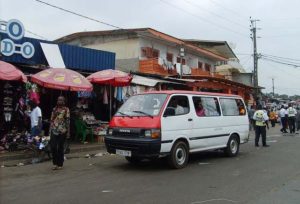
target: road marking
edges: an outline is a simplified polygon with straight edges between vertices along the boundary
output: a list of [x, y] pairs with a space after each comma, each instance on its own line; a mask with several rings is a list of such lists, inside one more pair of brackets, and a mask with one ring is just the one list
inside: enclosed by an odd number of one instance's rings
[[225, 201], [233, 203], [238, 203], [237, 201], [221, 198], [217, 198], [219, 199], [213, 199], [202, 201], [197, 201], [190, 203], [193, 204], [198, 204], [210, 202], [219, 201]]
[[209, 165], [211, 163], [200, 163], [202, 162], [198, 163], [200, 165]]
[[278, 141], [276, 140], [269, 140], [266, 142], [275, 143]]
[[109, 193], [113, 192], [113, 190], [103, 190], [102, 193]]

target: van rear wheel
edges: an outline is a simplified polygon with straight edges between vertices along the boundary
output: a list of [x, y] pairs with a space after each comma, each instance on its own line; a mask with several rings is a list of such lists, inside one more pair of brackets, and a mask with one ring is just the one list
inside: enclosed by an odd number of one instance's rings
[[233, 157], [238, 155], [239, 151], [239, 139], [237, 135], [232, 135], [229, 139], [227, 145], [227, 146], [224, 150], [225, 155], [229, 157]]
[[188, 163], [189, 155], [188, 148], [186, 143], [182, 141], [177, 141], [173, 146], [170, 154], [168, 158], [168, 162], [171, 168], [178, 169], [184, 168]]

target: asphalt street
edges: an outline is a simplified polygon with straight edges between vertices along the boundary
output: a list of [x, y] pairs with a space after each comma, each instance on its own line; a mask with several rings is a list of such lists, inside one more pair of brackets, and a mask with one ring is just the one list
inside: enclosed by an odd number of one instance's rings
[[115, 203], [119, 204], [146, 203], [177, 203], [198, 204], [202, 203], [217, 204], [237, 203], [264, 204], [274, 203], [283, 204], [300, 204], [300, 135], [283, 135], [279, 132], [279, 128], [272, 128], [268, 133], [268, 143], [272, 146], [258, 148], [254, 147], [254, 138], [252, 133], [250, 142], [241, 146], [239, 156], [232, 158], [227, 158], [219, 151], [201, 153], [192, 155], [188, 167], [180, 170], [170, 170], [165, 160], [161, 160], [153, 162], [145, 162], [137, 166], [129, 165], [125, 159], [119, 156], [106, 154], [85, 159], [84, 154], [80, 156], [67, 159], [63, 170], [51, 171], [51, 162], [45, 162], [31, 165], [7, 167], [1, 167], [0, 203], [6, 204], [31, 203], [101, 203], [106, 204]]

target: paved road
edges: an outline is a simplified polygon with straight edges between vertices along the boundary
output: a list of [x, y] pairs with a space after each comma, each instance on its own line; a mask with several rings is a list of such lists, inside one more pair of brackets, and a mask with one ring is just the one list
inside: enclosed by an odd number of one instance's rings
[[300, 204], [300, 136], [282, 136], [277, 128], [269, 131], [268, 141], [271, 147], [267, 148], [255, 148], [252, 135], [252, 141], [241, 147], [239, 156], [234, 158], [225, 158], [221, 152], [210, 152], [193, 155], [187, 168], [179, 170], [170, 170], [163, 160], [154, 163], [146, 162], [139, 166], [131, 166], [121, 157], [112, 155], [90, 158], [78, 158], [68, 159], [65, 164], [65, 168], [61, 171], [52, 171], [50, 162], [19, 167], [7, 167], [1, 168], [1, 177], [0, 202], [5, 204], [30, 203], [100, 203], [108, 204], [113, 203], [164, 203], [188, 203], [198, 203], [221, 204], [234, 203], [265, 204], [271, 203], [286, 204], [292, 203]]

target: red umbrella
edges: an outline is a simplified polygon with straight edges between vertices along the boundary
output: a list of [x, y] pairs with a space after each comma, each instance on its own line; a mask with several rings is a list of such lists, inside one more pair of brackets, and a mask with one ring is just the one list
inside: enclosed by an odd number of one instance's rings
[[80, 91], [92, 91], [93, 88], [91, 83], [83, 76], [79, 73], [72, 70], [67, 69], [63, 68], [51, 68], [44, 70], [35, 74], [31, 76], [31, 81], [40, 85], [47, 88], [57, 89], [61, 90]]
[[111, 86], [117, 87], [124, 86], [128, 86], [130, 83], [132, 79], [132, 76], [129, 74], [118, 70], [106, 69], [108, 70], [99, 71], [95, 73], [94, 73], [87, 77], [88, 80], [93, 83], [106, 85], [110, 85], [110, 117], [111, 119], [112, 99]]
[[27, 82], [27, 77], [17, 68], [11, 64], [8, 63], [3, 61], [0, 61], [0, 80], [16, 81], [20, 81]]
[[108, 69], [108, 70], [99, 71], [95, 73], [94, 73], [87, 77], [88, 80], [93, 83], [100, 84], [110, 85], [116, 87], [124, 86], [128, 86], [130, 83], [132, 79], [132, 77], [130, 74], [117, 70]]

